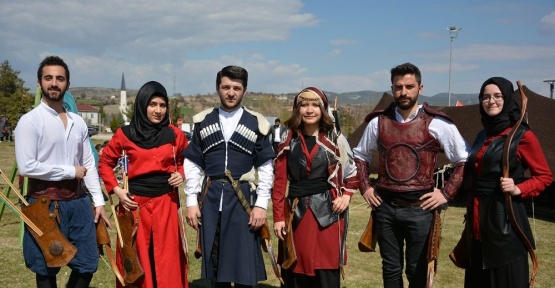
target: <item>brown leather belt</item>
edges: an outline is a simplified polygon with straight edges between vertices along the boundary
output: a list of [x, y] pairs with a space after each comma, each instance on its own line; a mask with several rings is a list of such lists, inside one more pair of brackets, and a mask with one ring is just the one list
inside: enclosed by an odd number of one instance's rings
[[60, 201], [76, 199], [81, 197], [85, 192], [81, 187], [80, 180], [74, 179], [69, 180], [53, 181], [47, 181], [29, 178], [28, 191], [28, 196], [33, 198], [37, 198], [44, 195], [55, 201]]
[[418, 200], [420, 201], [412, 202], [406, 202], [390, 201], [391, 205], [399, 207], [419, 206], [425, 201], [423, 200]]

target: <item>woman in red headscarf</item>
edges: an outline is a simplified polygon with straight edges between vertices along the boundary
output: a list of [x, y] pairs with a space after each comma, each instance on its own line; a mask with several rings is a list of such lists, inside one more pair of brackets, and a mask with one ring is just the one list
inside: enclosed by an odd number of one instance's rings
[[345, 220], [348, 216], [348, 208], [351, 197], [358, 187], [358, 183], [351, 150], [345, 137], [334, 128], [334, 122], [329, 109], [327, 97], [320, 89], [309, 87], [300, 92], [294, 99], [293, 115], [284, 123], [288, 129], [286, 138], [278, 147], [275, 169], [275, 180], [272, 194], [274, 225], [274, 232], [279, 239], [283, 240], [286, 233], [285, 224], [285, 201], [293, 202], [298, 199], [292, 223], [295, 249], [298, 260], [295, 266], [289, 270], [282, 270], [286, 287], [340, 287], [340, 269], [346, 262], [345, 238], [347, 230]]
[[[104, 182], [107, 191], [116, 195], [119, 199], [119, 208], [134, 211], [134, 216], [139, 218], [135, 241], [138, 258], [145, 276], [140, 278], [132, 285], [145, 288], [158, 287], [188, 287], [187, 264], [179, 227], [178, 209], [179, 207], [178, 186], [183, 183], [184, 176], [182, 152], [188, 143], [183, 133], [176, 127], [170, 124], [170, 109], [166, 90], [159, 82], [151, 81], [141, 87], [136, 97], [134, 114], [129, 125], [119, 128], [102, 152], [99, 164], [99, 172]], [[118, 182], [113, 172], [123, 151], [128, 155], [128, 169], [129, 189], [125, 190], [118, 186]], [[118, 242], [117, 257], [118, 269], [123, 272], [120, 246]], [[122, 287], [117, 280], [117, 287]]]

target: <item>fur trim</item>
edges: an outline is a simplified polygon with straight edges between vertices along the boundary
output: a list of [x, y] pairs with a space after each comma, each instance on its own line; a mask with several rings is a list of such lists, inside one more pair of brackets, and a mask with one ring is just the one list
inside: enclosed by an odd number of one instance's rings
[[205, 110], [198, 113], [193, 116], [193, 123], [199, 123], [203, 121], [207, 115], [214, 111], [214, 109], [218, 109], [216, 108], [209, 108]]
[[268, 135], [269, 132], [271, 127], [270, 123], [267, 120], [263, 115], [259, 113], [248, 109], [244, 107], [243, 106], [244, 110], [253, 115], [256, 117], [258, 121], [258, 125], [260, 133], [264, 135]]

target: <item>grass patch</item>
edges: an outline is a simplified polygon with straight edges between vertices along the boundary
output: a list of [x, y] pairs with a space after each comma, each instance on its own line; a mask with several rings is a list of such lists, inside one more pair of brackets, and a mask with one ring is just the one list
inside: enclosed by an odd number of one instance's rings
[[[348, 235], [348, 264], [345, 268], [346, 279], [342, 281], [342, 287], [383, 287], [381, 272], [381, 258], [379, 253], [362, 253], [358, 251], [357, 244], [367, 222], [370, 211], [360, 195], [354, 195], [350, 208], [350, 225]], [[0, 276], [0, 287], [35, 287], [34, 274], [27, 269], [23, 261], [22, 249], [19, 243], [20, 221], [10, 210], [6, 208], [0, 220]], [[438, 268], [438, 273], [435, 279], [435, 287], [457, 287], [463, 287], [464, 271], [454, 266], [448, 258], [449, 253], [459, 239], [463, 226], [464, 207], [451, 207], [442, 213], [443, 224], [440, 257]], [[555, 267], [555, 252], [552, 248], [555, 237], [555, 227], [552, 222], [539, 219], [530, 219], [536, 240], [539, 263], [539, 269], [535, 287], [552, 287], [555, 282], [555, 277], [549, 272], [551, 267]], [[187, 232], [189, 244], [190, 265], [189, 274], [190, 288], [210, 287], [208, 282], [200, 279], [200, 261], [193, 257], [196, 235], [194, 231], [188, 227]], [[101, 258], [98, 271], [94, 275], [90, 287], [115, 287], [115, 277], [106, 263]], [[1, 142], [0, 147], [0, 168], [8, 176], [15, 159], [13, 142]], [[257, 287], [279, 287], [279, 283], [273, 274], [270, 262], [265, 255], [268, 280], [261, 282]], [[58, 275], [58, 287], [64, 287], [71, 271], [65, 266]], [[112, 239], [112, 244], [115, 248], [115, 231], [110, 231]], [[0, 189], [4, 192], [7, 185], [0, 180]], [[268, 211], [270, 226], [272, 228], [271, 210]], [[277, 247], [277, 241], [274, 237], [272, 246]], [[17, 201], [15, 196], [11, 192], [10, 199]], [[107, 212], [111, 217], [111, 211], [107, 208]], [[409, 286], [405, 280], [405, 287]]]

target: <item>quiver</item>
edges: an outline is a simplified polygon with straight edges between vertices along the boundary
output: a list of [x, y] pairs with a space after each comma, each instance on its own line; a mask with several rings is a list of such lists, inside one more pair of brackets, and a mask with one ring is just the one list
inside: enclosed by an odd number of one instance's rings
[[144, 271], [141, 266], [137, 255], [135, 238], [138, 227], [138, 223], [135, 223], [135, 216], [133, 212], [126, 210], [121, 206], [118, 207], [123, 211], [123, 213], [119, 212], [116, 215], [120, 228], [123, 241], [123, 246], [119, 242], [121, 255], [124, 272], [123, 278], [127, 284], [131, 284], [135, 282], [144, 275]]
[[36, 241], [42, 251], [47, 267], [61, 267], [67, 265], [73, 258], [77, 252], [77, 248], [69, 242], [61, 232], [57, 222], [57, 213], [50, 211], [49, 207], [51, 200], [46, 196], [40, 196], [35, 202], [27, 206], [21, 207], [21, 212], [44, 233], [40, 236], [31, 229], [28, 230]]

